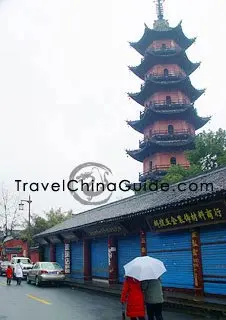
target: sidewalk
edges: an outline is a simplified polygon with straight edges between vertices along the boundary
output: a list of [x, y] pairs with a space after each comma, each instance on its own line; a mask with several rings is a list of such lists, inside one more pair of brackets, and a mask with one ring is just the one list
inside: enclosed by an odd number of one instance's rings
[[[164, 292], [165, 308], [167, 310], [174, 308], [177, 309], [182, 309], [187, 312], [197, 314], [206, 315], [210, 316], [212, 314], [218, 318], [216, 319], [226, 319], [226, 299], [222, 299], [209, 297], [195, 297], [191, 295], [187, 294], [171, 292]], [[92, 281], [77, 280], [69, 278], [64, 282], [71, 287], [76, 288], [111, 294], [115, 296], [120, 297], [121, 290], [122, 286], [121, 284], [111, 285], [102, 282]]]

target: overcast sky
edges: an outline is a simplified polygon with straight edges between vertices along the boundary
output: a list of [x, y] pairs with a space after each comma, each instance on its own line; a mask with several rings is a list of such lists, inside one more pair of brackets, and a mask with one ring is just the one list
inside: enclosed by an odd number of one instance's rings
[[[60, 182], [68, 177], [73, 168], [84, 162], [92, 161], [101, 162], [111, 169], [116, 180], [127, 179], [133, 182], [138, 180], [138, 174], [142, 169], [142, 164], [126, 156], [125, 149], [136, 149], [141, 135], [126, 125], [125, 119], [136, 120], [142, 107], [128, 98], [126, 92], [137, 92], [140, 88], [141, 80], [128, 70], [127, 65], [139, 65], [141, 57], [135, 50], [129, 47], [128, 41], [138, 41], [143, 34], [145, 21], [151, 28], [156, 17], [155, 5], [152, 0], [35, 0], [1, 0], [0, 5], [0, 106], [1, 110], [0, 125], [0, 180], [16, 193], [15, 179], [21, 179], [25, 182]], [[189, 37], [197, 37], [197, 41], [187, 52], [190, 59], [194, 62], [202, 61], [201, 66], [194, 73], [191, 78], [193, 85], [198, 88], [207, 88], [206, 93], [195, 103], [201, 117], [212, 115], [212, 121], [201, 130], [225, 128], [226, 101], [225, 90], [226, 75], [225, 52], [225, 28], [226, 4], [224, 0], [207, 1], [203, 0], [166, 0], [164, 5], [165, 9], [165, 16], [169, 21], [171, 26], [175, 26], [182, 20], [185, 34]], [[69, 192], [32, 192], [32, 211], [39, 214], [52, 208], [62, 207], [63, 211], [73, 209], [74, 213], [91, 209], [75, 201]], [[111, 201], [130, 195], [120, 192], [112, 196]], [[30, 192], [22, 192], [20, 197], [27, 198]]]

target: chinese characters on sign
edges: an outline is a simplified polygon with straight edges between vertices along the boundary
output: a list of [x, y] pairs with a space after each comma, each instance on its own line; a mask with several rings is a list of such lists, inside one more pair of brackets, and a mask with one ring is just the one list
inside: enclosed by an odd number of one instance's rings
[[194, 231], [193, 233], [192, 231], [192, 252], [193, 264], [193, 268], [194, 278], [195, 288], [200, 291], [199, 293], [201, 294], [201, 290], [203, 290], [203, 275], [202, 268], [201, 253], [201, 249], [200, 240], [198, 232]]
[[141, 251], [141, 255], [144, 256], [148, 255], [147, 254], [147, 246], [145, 233], [144, 233], [142, 229], [140, 232]]
[[193, 225], [201, 225], [208, 224], [212, 222], [220, 222], [225, 220], [226, 218], [225, 212], [225, 208], [222, 203], [210, 208], [211, 207], [192, 210], [184, 211], [184, 213], [179, 213], [165, 214], [155, 218], [152, 218], [150, 221], [151, 228], [154, 230], [161, 230], [181, 227]]
[[70, 274], [71, 272], [71, 263], [70, 259], [71, 261], [70, 256], [70, 243], [65, 243], [65, 274]]

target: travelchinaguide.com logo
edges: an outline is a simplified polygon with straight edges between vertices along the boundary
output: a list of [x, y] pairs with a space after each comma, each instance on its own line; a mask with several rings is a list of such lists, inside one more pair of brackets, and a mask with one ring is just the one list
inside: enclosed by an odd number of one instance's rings
[[112, 171], [106, 166], [102, 164], [94, 162], [89, 162], [80, 165], [73, 169], [71, 173], [69, 178], [70, 182], [70, 187], [69, 189], [72, 195], [76, 200], [82, 204], [87, 205], [98, 205], [103, 204], [108, 202], [112, 195], [113, 189], [111, 192], [110, 184], [115, 185], [112, 181]]

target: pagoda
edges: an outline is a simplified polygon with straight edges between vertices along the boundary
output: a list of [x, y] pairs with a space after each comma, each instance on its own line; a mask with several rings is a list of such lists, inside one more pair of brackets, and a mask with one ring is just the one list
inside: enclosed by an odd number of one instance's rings
[[143, 140], [139, 141], [139, 149], [135, 150], [126, 150], [127, 154], [136, 160], [143, 163], [143, 172], [139, 174], [139, 182], [144, 183], [148, 180], [154, 181], [162, 178], [170, 166], [178, 164], [185, 168], [190, 166], [189, 162], [186, 158], [185, 151], [190, 150], [194, 148], [195, 131], [204, 126], [210, 119], [210, 117], [203, 118], [198, 115], [194, 105], [195, 101], [205, 92], [205, 89], [199, 90], [193, 87], [189, 77], [200, 65], [200, 63], [193, 63], [187, 58], [186, 50], [195, 42], [195, 38], [191, 39], [187, 38], [182, 29], [181, 22], [175, 27], [170, 27], [168, 21], [164, 19], [163, 10], [163, 0], [156, 0], [157, 12], [158, 19], [154, 23], [152, 30], [145, 24], [144, 34], [138, 42], [130, 42], [130, 46], [142, 55], [141, 63], [137, 66], [130, 66], [129, 69], [143, 81], [140, 92], [136, 93], [129, 93], [128, 96], [145, 108], [140, 114], [140, 119], [133, 121], [127, 121], [128, 125], [143, 135]]

